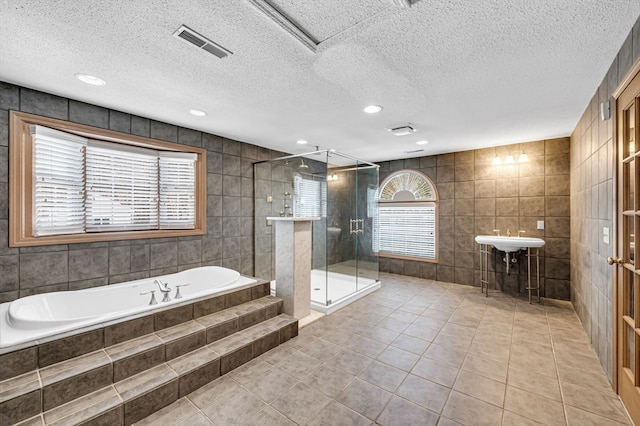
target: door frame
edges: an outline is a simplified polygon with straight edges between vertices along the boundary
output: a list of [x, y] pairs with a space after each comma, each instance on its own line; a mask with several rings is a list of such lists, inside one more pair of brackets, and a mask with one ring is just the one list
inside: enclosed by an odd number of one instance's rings
[[[614, 91], [609, 99], [611, 102], [610, 108], [611, 116], [614, 158], [613, 159], [612, 179], [613, 197], [614, 203], [613, 207], [612, 228], [612, 255], [619, 256], [622, 252], [622, 247], [618, 247], [618, 226], [623, 225], [618, 223], [619, 204], [618, 183], [618, 175], [622, 153], [622, 147], [619, 138], [617, 108], [618, 110], [618, 99], [620, 96], [640, 71], [640, 58], [634, 64]], [[612, 301], [613, 305], [612, 310], [612, 346], [612, 387], [617, 394], [619, 394], [618, 370], [619, 343], [618, 326], [618, 303], [619, 289], [618, 282], [619, 268], [614, 266], [612, 277]]]

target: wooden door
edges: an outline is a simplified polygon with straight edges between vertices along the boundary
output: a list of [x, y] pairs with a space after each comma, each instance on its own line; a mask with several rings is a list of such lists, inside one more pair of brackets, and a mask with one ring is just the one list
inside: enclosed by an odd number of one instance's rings
[[616, 363], [617, 386], [618, 392], [635, 423], [640, 425], [640, 263], [636, 269], [635, 254], [635, 234], [640, 231], [640, 195], [638, 190], [640, 183], [640, 142], [637, 124], [640, 117], [640, 75], [637, 75], [618, 97], [616, 105], [617, 173], [617, 211], [616, 224], [618, 257], [609, 259], [609, 264], [616, 263], [615, 281], [617, 295], [615, 310], [617, 356]]

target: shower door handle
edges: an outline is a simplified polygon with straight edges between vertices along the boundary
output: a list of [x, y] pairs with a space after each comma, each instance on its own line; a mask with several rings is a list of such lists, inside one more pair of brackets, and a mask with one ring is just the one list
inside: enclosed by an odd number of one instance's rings
[[362, 219], [357, 219], [357, 220], [359, 224], [359, 229], [357, 231], [358, 233], [363, 234], [364, 232], [364, 219], [360, 218]]
[[363, 234], [364, 232], [364, 219], [360, 218], [362, 219], [350, 219], [350, 234]]

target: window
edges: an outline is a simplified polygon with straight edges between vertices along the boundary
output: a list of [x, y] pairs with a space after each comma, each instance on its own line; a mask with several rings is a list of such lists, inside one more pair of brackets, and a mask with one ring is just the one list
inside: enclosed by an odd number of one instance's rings
[[326, 217], [327, 187], [326, 178], [309, 175], [308, 177], [298, 173], [294, 173], [294, 188], [293, 215], [296, 217]]
[[382, 184], [378, 192], [378, 215], [374, 217], [374, 250], [379, 256], [411, 259], [437, 262], [437, 192], [434, 185], [428, 177], [416, 171], [404, 170], [395, 173], [388, 177]]
[[206, 179], [206, 150], [158, 141], [22, 113], [11, 112], [10, 162], [12, 171], [10, 177], [10, 246], [23, 246], [190, 235], [201, 235], [205, 233]]

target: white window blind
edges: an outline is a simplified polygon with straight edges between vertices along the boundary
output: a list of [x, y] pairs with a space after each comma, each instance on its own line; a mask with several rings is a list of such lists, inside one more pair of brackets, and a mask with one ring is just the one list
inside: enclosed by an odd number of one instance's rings
[[415, 204], [411, 205], [387, 205], [380, 203], [377, 219], [374, 215], [374, 252], [422, 258], [434, 259], [436, 252], [436, 234], [435, 230], [436, 214], [436, 209], [434, 205]]
[[293, 211], [294, 217], [322, 217], [326, 216], [327, 189], [326, 184], [326, 179], [321, 177], [315, 178], [311, 176], [308, 177], [297, 174], [294, 177], [294, 190]]
[[88, 139], [38, 125], [30, 125], [29, 129], [34, 141], [34, 215], [33, 232], [35, 236], [62, 234], [72, 234], [84, 232], [84, 151]]
[[29, 129], [34, 141], [34, 236], [118, 231], [166, 229], [195, 229], [195, 202], [197, 154], [171, 151], [159, 151], [122, 144], [88, 139], [42, 126], [32, 125]]
[[158, 229], [158, 159], [156, 151], [107, 142], [90, 140], [87, 148], [86, 171], [87, 190], [86, 207], [86, 230], [89, 232]]
[[159, 212], [160, 229], [194, 229], [195, 221], [195, 166], [197, 158], [195, 154], [186, 153], [160, 152], [159, 158], [160, 193]]

